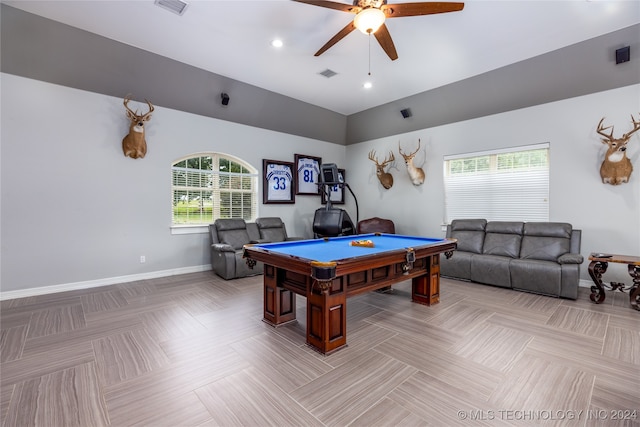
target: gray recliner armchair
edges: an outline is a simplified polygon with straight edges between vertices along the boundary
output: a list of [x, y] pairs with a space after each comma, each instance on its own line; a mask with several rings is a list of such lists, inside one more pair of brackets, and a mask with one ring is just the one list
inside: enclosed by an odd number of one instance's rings
[[222, 278], [226, 279], [230, 279], [262, 274], [263, 270], [263, 263], [257, 262], [253, 268], [249, 268], [243, 256], [243, 247], [245, 244], [261, 242], [259, 231], [255, 223], [247, 223], [242, 219], [217, 219], [214, 223], [209, 225], [211, 245], [211, 262], [213, 271]]

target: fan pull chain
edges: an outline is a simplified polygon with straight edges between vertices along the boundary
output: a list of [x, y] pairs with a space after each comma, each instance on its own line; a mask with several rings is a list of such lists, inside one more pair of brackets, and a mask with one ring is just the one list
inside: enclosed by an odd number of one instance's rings
[[371, 73], [371, 32], [369, 32], [369, 38], [368, 36], [369, 42], [369, 48], [368, 57], [369, 55], [368, 62], [368, 74], [370, 77]]

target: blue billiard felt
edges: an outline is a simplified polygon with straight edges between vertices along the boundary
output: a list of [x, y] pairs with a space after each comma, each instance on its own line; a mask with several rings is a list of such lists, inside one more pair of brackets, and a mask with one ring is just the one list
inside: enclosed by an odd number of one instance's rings
[[[445, 239], [428, 238], [390, 234], [383, 234], [377, 235], [372, 233], [358, 235], [335, 237], [324, 239], [303, 240], [253, 245], [276, 253], [322, 262], [338, 261], [344, 259], [365, 255], [377, 254], [390, 251], [421, 247], [437, 243], [442, 243]], [[355, 240], [370, 240], [374, 243], [374, 247], [351, 246], [350, 242]]]

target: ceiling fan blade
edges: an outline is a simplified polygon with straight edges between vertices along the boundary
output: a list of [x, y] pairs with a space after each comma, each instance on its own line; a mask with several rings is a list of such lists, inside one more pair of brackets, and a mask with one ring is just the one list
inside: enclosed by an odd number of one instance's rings
[[352, 20], [348, 25], [347, 25], [332, 38], [321, 48], [313, 56], [319, 56], [346, 36], [347, 35], [352, 32], [356, 28]]
[[422, 3], [409, 3], [387, 4], [383, 5], [381, 9], [385, 14], [385, 16], [389, 18], [425, 15], [460, 11], [464, 8], [464, 3], [450, 2], [424, 2]]
[[397, 59], [398, 55], [392, 39], [388, 29], [384, 23], [374, 34], [376, 38], [380, 45], [387, 54], [392, 61]]
[[293, 1], [301, 3], [313, 5], [321, 7], [333, 9], [342, 11], [354, 13], [358, 13], [361, 9], [360, 7], [350, 4], [340, 3], [331, 1], [327, 1], [297, 0], [293, 0]]

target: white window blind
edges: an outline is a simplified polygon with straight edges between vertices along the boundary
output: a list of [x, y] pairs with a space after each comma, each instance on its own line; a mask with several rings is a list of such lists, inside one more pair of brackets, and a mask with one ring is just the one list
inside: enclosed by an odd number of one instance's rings
[[500, 150], [444, 157], [445, 209], [445, 222], [450, 223], [453, 219], [476, 218], [483, 218], [494, 221], [549, 221], [549, 143], [537, 145]]
[[250, 221], [256, 220], [257, 212], [257, 172], [248, 164], [237, 159], [233, 159], [214, 153], [181, 159], [172, 164], [172, 225], [202, 225], [211, 223], [218, 218], [240, 218]]

